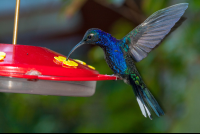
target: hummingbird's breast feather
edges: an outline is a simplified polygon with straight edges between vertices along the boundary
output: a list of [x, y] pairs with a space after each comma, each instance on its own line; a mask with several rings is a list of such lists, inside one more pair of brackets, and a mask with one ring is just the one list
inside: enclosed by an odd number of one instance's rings
[[124, 55], [120, 48], [116, 47], [115, 47], [111, 49], [104, 50], [105, 56], [106, 61], [109, 66], [114, 72], [116, 74], [125, 74], [127, 70], [126, 58], [125, 60]]

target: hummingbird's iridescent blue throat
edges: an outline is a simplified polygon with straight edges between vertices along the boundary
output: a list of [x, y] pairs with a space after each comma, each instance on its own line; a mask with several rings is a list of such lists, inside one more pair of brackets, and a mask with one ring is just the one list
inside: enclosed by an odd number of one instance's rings
[[109, 34], [99, 29], [89, 29], [84, 36], [81, 42], [72, 49], [69, 54], [68, 59], [72, 53], [79, 47], [86, 44], [91, 44], [99, 46], [104, 50], [105, 56], [106, 61], [108, 65], [119, 78], [123, 79], [126, 83], [131, 85], [136, 96], [138, 103], [143, 115], [146, 117], [149, 116], [150, 119], [152, 119], [151, 114], [151, 108], [158, 117], [164, 115], [164, 112], [146, 86], [141, 77], [134, 63], [138, 62], [147, 57], [148, 53], [152, 51], [156, 46], [160, 45], [163, 39], [178, 27], [179, 27], [184, 20], [185, 19], [181, 18], [185, 11], [188, 7], [188, 3], [179, 3], [181, 4], [174, 5], [170, 7], [160, 10], [156, 12], [148, 18], [140, 25], [134, 29], [123, 38], [119, 40], [113, 37]]

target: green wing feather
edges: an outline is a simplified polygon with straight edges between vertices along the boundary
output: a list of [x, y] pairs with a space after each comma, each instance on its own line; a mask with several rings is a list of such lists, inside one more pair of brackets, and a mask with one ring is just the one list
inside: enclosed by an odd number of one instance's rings
[[[140, 25], [133, 30], [121, 40], [125, 41], [129, 46], [129, 51], [136, 62], [138, 62], [147, 57], [148, 53], [161, 43], [161, 41], [171, 32], [169, 31], [173, 31], [173, 27], [178, 28], [175, 25], [180, 19], [183, 14], [188, 7], [188, 3], [181, 3], [176, 5], [160, 10], [156, 12], [148, 18]], [[183, 21], [183, 19], [180, 20]], [[179, 22], [178, 25], [180, 24]]]

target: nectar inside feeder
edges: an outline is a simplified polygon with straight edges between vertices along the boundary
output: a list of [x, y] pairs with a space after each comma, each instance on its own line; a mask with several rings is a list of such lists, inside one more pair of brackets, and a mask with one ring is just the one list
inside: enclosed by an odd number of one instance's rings
[[20, 45], [16, 45], [17, 35], [19, 8], [20, 0], [16, 0], [16, 9], [14, 31], [13, 40], [13, 44], [0, 44], [0, 92], [20, 93], [31, 94], [49, 95], [68, 96], [92, 96], [95, 92], [96, 85], [96, 81], [107, 80], [116, 80], [118, 77], [112, 76], [99, 74], [92, 66], [88, 65], [84, 62], [79, 60], [71, 60], [73, 59], [66, 60], [66, 57], [58, 53], [53, 51], [46, 48], [33, 46]]

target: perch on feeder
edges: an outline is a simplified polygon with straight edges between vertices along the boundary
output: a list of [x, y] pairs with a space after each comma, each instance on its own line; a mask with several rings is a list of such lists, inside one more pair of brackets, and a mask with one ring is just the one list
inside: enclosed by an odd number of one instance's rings
[[94, 94], [96, 86], [96, 81], [107, 80], [116, 80], [117, 78], [116, 76], [102, 75], [97, 72], [95, 68], [79, 60], [72, 60], [66, 61], [66, 57], [60, 54], [46, 48], [33, 46], [20, 45], [16, 45], [17, 43], [18, 20], [19, 16], [20, 0], [16, 0], [15, 21], [14, 25], [13, 38], [13, 44], [0, 44], [0, 92], [20, 93], [31, 94], [49, 95], [68, 96], [90, 96]]

